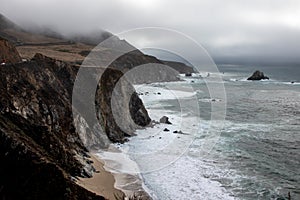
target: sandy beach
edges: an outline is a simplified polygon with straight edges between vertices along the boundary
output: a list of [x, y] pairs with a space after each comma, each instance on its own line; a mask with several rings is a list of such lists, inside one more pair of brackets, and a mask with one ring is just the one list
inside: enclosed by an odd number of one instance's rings
[[99, 158], [96, 154], [92, 153], [90, 154], [93, 165], [96, 170], [96, 173], [94, 173], [92, 178], [83, 178], [79, 177], [77, 183], [79, 185], [89, 190], [110, 200], [130, 199], [149, 200], [153, 199], [149, 195], [145, 190], [143, 186], [143, 182], [137, 175], [133, 175], [125, 173], [117, 173], [109, 172], [107, 165], [109, 166], [114, 163], [114, 161], [110, 161], [103, 159]]
[[93, 161], [93, 165], [96, 170], [96, 173], [94, 173], [92, 178], [79, 178], [77, 182], [77, 184], [95, 193], [104, 197], [109, 200], [116, 200], [116, 197], [124, 197], [125, 194], [120, 190], [119, 190], [114, 187], [115, 181], [113, 174], [109, 172], [104, 169], [104, 163], [98, 158], [95, 155], [91, 154], [91, 160]]

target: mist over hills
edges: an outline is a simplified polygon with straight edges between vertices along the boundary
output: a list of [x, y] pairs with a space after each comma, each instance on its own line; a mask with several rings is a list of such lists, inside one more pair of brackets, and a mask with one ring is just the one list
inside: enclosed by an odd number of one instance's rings
[[[38, 52], [56, 59], [62, 60], [74, 63], [80, 64], [92, 49], [101, 42], [113, 36], [114, 36], [113, 40], [118, 43], [119, 46], [124, 46], [124, 48], [135, 49], [135, 51], [123, 56], [112, 64], [112, 66], [119, 65], [116, 67], [123, 69], [124, 73], [135, 66], [148, 63], [158, 63], [167, 65], [167, 62], [160, 60], [153, 56], [146, 55], [134, 47], [125, 40], [121, 40], [108, 31], [101, 30], [84, 33], [75, 33], [67, 35], [63, 35], [54, 31], [49, 28], [38, 28], [24, 29], [7, 18], [3, 15], [0, 15], [0, 37], [6, 39], [18, 47], [17, 48], [22, 58], [30, 59]], [[188, 72], [193, 71], [193, 69], [185, 64], [177, 61], [176, 67], [173, 69], [179, 71], [170, 75], [168, 78], [175, 77], [177, 72], [184, 73], [186, 68]], [[109, 49], [105, 49], [99, 56], [102, 56], [102, 59], [107, 59], [111, 53]], [[174, 65], [170, 63], [169, 67], [173, 67]]]
[[90, 45], [96, 45], [109, 37], [113, 35], [106, 31], [101, 31], [93, 32], [83, 35], [78, 34], [74, 33], [75, 34], [65, 36], [50, 29], [51, 28], [43, 27], [27, 28], [23, 28], [13, 22], [4, 16], [5, 15], [0, 14], [0, 36], [8, 40], [16, 45], [20, 45], [36, 43], [65, 42], [79, 42], [84, 43]]

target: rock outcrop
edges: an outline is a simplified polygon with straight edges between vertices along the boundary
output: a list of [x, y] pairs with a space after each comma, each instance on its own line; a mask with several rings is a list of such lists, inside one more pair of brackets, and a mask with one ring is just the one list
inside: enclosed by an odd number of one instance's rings
[[168, 124], [172, 124], [169, 120], [169, 118], [167, 116], [163, 116], [160, 120], [159, 122], [162, 123]]
[[0, 61], [1, 63], [3, 59], [5, 63], [17, 63], [21, 61], [21, 58], [15, 47], [6, 40], [0, 37]]
[[263, 72], [257, 70], [257, 71], [254, 72], [251, 77], [250, 77], [246, 80], [258, 80], [269, 79], [269, 77], [265, 76]]
[[[72, 97], [73, 85], [79, 68], [45, 56], [41, 54], [37, 54], [31, 61], [0, 66], [0, 163], [0, 199], [104, 199], [75, 184], [72, 177], [89, 177], [93, 171], [93, 168], [87, 154], [89, 148], [107, 144], [107, 138], [114, 142], [123, 142], [126, 136], [131, 135], [137, 127], [148, 125], [150, 119], [145, 108], [132, 87], [127, 86], [132, 92], [122, 91], [117, 102], [127, 106], [118, 110], [123, 120], [121, 125], [128, 123], [130, 127], [130, 132], [123, 131], [112, 115], [112, 108], [110, 103], [115, 84], [124, 75], [119, 71], [115, 69], [105, 73], [104, 79], [99, 82], [95, 102], [99, 123], [103, 127], [104, 133], [86, 118], [84, 113], [79, 108], [77, 113], [72, 114]], [[78, 125], [81, 129], [76, 131]]]
[[134, 89], [129, 82], [125, 79], [121, 79], [123, 73], [118, 70], [111, 68], [107, 68], [103, 74], [99, 87], [96, 94], [96, 107], [100, 109], [102, 114], [99, 120], [103, 123], [104, 131], [105, 129], [106, 134], [111, 141], [123, 143], [126, 136], [130, 136], [133, 135], [135, 129], [148, 125], [151, 121], [145, 108], [141, 100], [138, 96]]

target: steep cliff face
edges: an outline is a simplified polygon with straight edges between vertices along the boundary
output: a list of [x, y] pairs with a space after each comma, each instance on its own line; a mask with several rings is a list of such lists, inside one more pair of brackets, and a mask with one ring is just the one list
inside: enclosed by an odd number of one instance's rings
[[134, 130], [140, 126], [141, 127], [148, 125], [151, 121], [145, 108], [134, 89], [127, 80], [121, 78], [123, 73], [115, 69], [109, 68], [104, 72], [98, 89], [96, 95], [96, 108], [101, 111], [102, 114], [99, 119], [102, 123], [105, 131], [110, 140], [118, 142], [124, 142], [125, 137], [133, 135]]
[[[88, 161], [85, 148], [78, 137], [72, 124], [71, 113], [70, 97], [72, 90], [72, 78], [75, 74], [74, 70], [69, 66], [51, 59], [39, 55], [35, 57], [33, 61], [28, 62], [2, 66], [0, 68], [0, 89], [1, 93], [0, 102], [0, 115], [1, 149], [0, 153], [1, 163], [0, 169], [1, 177], [0, 182], [1, 196], [6, 198], [19, 199], [78, 199], [75, 195], [78, 190], [80, 194], [89, 193], [74, 184], [69, 177], [74, 176], [89, 176]], [[87, 196], [93, 196], [93, 193]]]
[[[123, 75], [117, 69], [105, 74], [105, 80], [100, 81], [96, 97], [96, 104], [98, 111], [100, 124], [104, 126], [104, 133], [99, 129], [94, 129], [95, 124], [91, 124], [80, 111], [75, 117], [72, 113], [72, 97], [73, 85], [79, 68], [42, 55], [38, 53], [31, 61], [0, 66], [0, 159], [1, 163], [0, 170], [0, 197], [8, 199], [103, 199], [78, 186], [72, 181], [71, 177], [80, 176], [90, 176], [92, 169], [87, 154], [88, 148], [99, 145], [103, 145], [102, 137], [107, 137], [114, 142], [123, 142], [126, 135], [113, 120], [110, 101], [111, 94], [114, 89], [112, 83]], [[124, 111], [124, 119], [131, 119], [144, 125], [149, 123], [150, 119], [140, 99], [136, 95], [133, 102], [127, 92], [120, 96], [119, 101], [129, 105], [125, 108], [130, 109], [134, 105], [139, 107], [139, 111]], [[75, 123], [84, 128], [77, 131]], [[74, 124], [73, 118], [78, 119]]]
[[[1, 162], [0, 171], [0, 199], [6, 199], [10, 200], [21, 199], [36, 200], [41, 199], [48, 200], [59, 199], [72, 200], [91, 199], [100, 200], [105, 198], [96, 195], [78, 186], [72, 181], [70, 176], [75, 174], [81, 167], [78, 162], [75, 162], [70, 158], [68, 165], [76, 171], [71, 173], [63, 169], [60, 161], [56, 159], [41, 145], [32, 138], [31, 134], [41, 135], [50, 134], [44, 127], [35, 126], [20, 116], [11, 114], [12, 115], [0, 115], [0, 139], [1, 143], [0, 148], [0, 158]], [[62, 151], [61, 159], [63, 159], [66, 154]], [[69, 151], [66, 147], [65, 151]]]

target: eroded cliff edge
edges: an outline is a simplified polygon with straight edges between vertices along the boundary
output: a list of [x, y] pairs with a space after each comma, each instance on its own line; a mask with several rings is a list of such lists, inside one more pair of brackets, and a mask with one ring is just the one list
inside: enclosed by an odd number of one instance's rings
[[[92, 167], [87, 153], [89, 148], [106, 145], [109, 140], [113, 142], [123, 142], [127, 136], [131, 135], [138, 126], [144, 126], [151, 122], [147, 112], [131, 85], [119, 87], [120, 95], [115, 104], [127, 106], [120, 106], [121, 110], [116, 111], [123, 121], [117, 123], [112, 115], [113, 111], [110, 101], [113, 91], [123, 74], [116, 69], [109, 69], [104, 72], [103, 77], [97, 87], [97, 92], [94, 97], [97, 119], [99, 123], [95, 124], [92, 120], [86, 118], [85, 102], [78, 99], [82, 104], [76, 111], [74, 116], [72, 112], [72, 98], [73, 86], [79, 67], [47, 57], [41, 54], [36, 54], [33, 59], [27, 62], [22, 62], [6, 65], [0, 67], [0, 89], [1, 93], [0, 102], [0, 158], [1, 162], [0, 169], [0, 197], [8, 199], [104, 199], [74, 184], [74, 176], [91, 176]], [[127, 125], [128, 129], [124, 130], [119, 125]], [[76, 130], [80, 126], [80, 131]]]

